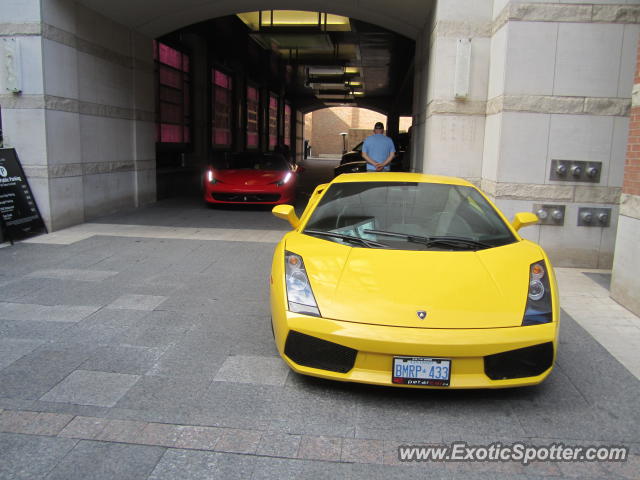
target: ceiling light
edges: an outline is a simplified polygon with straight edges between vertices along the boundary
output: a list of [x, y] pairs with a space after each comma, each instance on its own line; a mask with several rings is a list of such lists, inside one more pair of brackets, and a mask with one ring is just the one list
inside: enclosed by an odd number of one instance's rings
[[321, 83], [311, 82], [310, 84], [311, 88], [316, 89], [343, 89], [345, 88], [344, 84], [340, 83]]
[[342, 75], [344, 72], [343, 67], [309, 67], [309, 75]]
[[350, 31], [350, 18], [337, 15], [317, 12], [289, 10], [264, 10], [241, 13], [237, 15], [246, 25], [254, 31], [260, 30], [260, 28], [277, 27], [316, 27], [324, 29], [328, 31]]

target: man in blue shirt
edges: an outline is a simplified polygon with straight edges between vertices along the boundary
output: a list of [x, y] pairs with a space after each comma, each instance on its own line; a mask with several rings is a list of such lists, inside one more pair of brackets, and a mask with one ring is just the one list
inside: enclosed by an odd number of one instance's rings
[[367, 171], [390, 171], [390, 163], [395, 156], [396, 151], [393, 141], [388, 137], [384, 135], [384, 126], [381, 122], [377, 122], [374, 127], [374, 134], [365, 139], [362, 150], [362, 155], [367, 163]]

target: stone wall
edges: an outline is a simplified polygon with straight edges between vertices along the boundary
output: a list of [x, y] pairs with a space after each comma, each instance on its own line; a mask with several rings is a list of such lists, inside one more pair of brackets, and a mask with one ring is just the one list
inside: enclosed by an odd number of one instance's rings
[[5, 38], [16, 38], [22, 47], [23, 92], [18, 95], [0, 94], [4, 131], [9, 143], [17, 149], [41, 211], [49, 228], [55, 230], [124, 208], [155, 200], [155, 147], [152, 45], [151, 41], [70, 0], [24, 1], [11, 1], [0, 10], [0, 34]]
[[50, 228], [51, 205], [49, 197], [47, 167], [47, 134], [45, 126], [46, 110], [45, 105], [43, 65], [42, 58], [43, 54], [40, 0], [10, 0], [3, 2], [0, 12], [0, 55], [4, 61], [5, 53], [4, 41], [11, 42], [20, 53], [20, 61], [18, 65], [22, 78], [20, 95], [7, 92], [8, 80], [4, 65], [0, 69], [0, 102], [3, 130], [4, 146], [15, 147], [29, 180], [36, 201], [41, 213]]
[[[607, 1], [577, 4], [543, 2], [452, 0], [438, 3], [433, 22], [426, 26], [419, 38], [417, 66], [429, 61], [429, 67], [416, 71], [416, 124], [420, 125], [413, 166], [420, 171], [464, 177], [480, 185], [510, 217], [518, 211], [533, 211], [535, 204], [565, 205], [566, 214], [563, 226], [535, 226], [522, 230], [524, 236], [540, 243], [548, 251], [555, 265], [607, 268], [612, 265], [620, 195], [622, 184], [636, 44], [640, 28], [640, 5], [614, 5]], [[551, 180], [551, 169], [553, 160], [601, 162], [600, 182], [592, 183]], [[577, 227], [578, 211], [580, 207], [603, 207], [611, 209], [611, 227]], [[469, 88], [466, 96], [456, 98], [454, 87], [460, 74], [458, 44], [460, 40], [470, 42]]]
[[[418, 143], [413, 150], [422, 155], [415, 168], [428, 173], [464, 177], [477, 183], [481, 177], [487, 94], [490, 66], [490, 46], [491, 40], [489, 27], [492, 16], [492, 0], [438, 1], [432, 23], [427, 25], [419, 40], [420, 60], [416, 59], [416, 65], [420, 64], [420, 91], [416, 93], [417, 106], [414, 110], [414, 125], [423, 125]], [[457, 69], [459, 41], [468, 42], [469, 68], [465, 75], [461, 71]], [[468, 84], [467, 92], [456, 92], [456, 82]]]

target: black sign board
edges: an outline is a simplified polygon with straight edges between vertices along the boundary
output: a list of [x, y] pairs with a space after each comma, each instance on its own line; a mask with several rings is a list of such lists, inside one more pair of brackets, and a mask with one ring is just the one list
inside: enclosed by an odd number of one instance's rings
[[0, 215], [6, 235], [12, 240], [27, 237], [37, 233], [46, 232], [46, 228], [38, 209], [15, 149], [0, 149]]

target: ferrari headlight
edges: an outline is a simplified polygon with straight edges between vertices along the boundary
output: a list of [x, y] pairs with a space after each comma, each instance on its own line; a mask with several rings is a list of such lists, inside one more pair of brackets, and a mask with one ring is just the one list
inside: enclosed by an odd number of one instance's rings
[[293, 312], [316, 316], [321, 316], [311, 288], [302, 257], [291, 252], [285, 251], [285, 278], [288, 301], [288, 309]]
[[217, 183], [217, 179], [214, 177], [214, 173], [211, 169], [207, 171], [207, 180], [212, 184], [213, 184]]
[[552, 301], [549, 281], [544, 260], [531, 264], [530, 269], [528, 293], [526, 307], [522, 325], [537, 325], [551, 322], [553, 318], [552, 305]]
[[282, 179], [276, 182], [273, 182], [278, 186], [282, 186], [286, 184], [291, 178], [292, 176], [291, 172], [288, 172]]

